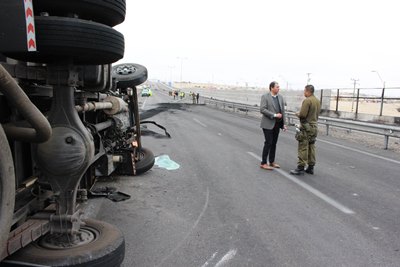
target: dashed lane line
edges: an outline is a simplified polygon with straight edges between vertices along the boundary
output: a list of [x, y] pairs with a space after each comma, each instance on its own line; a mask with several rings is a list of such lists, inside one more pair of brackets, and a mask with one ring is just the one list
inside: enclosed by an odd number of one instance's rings
[[193, 118], [193, 120], [202, 126], [206, 128], [208, 126], [206, 125], [197, 119], [195, 118]]
[[[277, 172], [286, 178], [300, 186], [311, 193], [337, 209], [346, 214], [354, 214], [355, 212], [333, 199], [302, 181], [298, 179], [284, 171], [280, 169], [275, 169], [273, 170]], [[261, 157], [252, 152], [247, 152], [249, 155], [255, 158], [261, 162]]]
[[148, 98], [146, 98], [143, 103], [141, 107], [142, 111], [144, 109], [146, 102]]
[[235, 249], [233, 249], [228, 252], [228, 253], [224, 255], [220, 261], [215, 265], [215, 267], [219, 267], [224, 266], [230, 261], [233, 259], [237, 252], [237, 250]]

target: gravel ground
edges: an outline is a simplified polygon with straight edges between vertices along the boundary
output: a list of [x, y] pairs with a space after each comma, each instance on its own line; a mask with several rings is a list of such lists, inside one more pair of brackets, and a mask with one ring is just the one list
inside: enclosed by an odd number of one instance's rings
[[[384, 137], [382, 136], [371, 134], [348, 130], [344, 129], [336, 128], [331, 127], [329, 131], [330, 132], [330, 136], [339, 139], [343, 139], [360, 144], [372, 148], [383, 149], [384, 145]], [[391, 137], [389, 139], [388, 150], [396, 153], [400, 155], [400, 139]], [[321, 125], [319, 132], [322, 135], [326, 134], [325, 127]]]

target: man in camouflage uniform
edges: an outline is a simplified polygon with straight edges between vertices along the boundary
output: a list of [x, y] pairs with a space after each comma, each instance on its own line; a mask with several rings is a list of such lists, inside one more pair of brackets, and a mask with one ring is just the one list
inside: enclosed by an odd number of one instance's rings
[[[300, 129], [296, 133], [296, 139], [298, 142], [298, 165], [296, 169], [290, 171], [291, 174], [296, 175], [304, 175], [304, 172], [311, 174], [314, 174], [314, 168], [316, 161], [316, 154], [315, 143], [318, 131], [318, 118], [320, 111], [320, 102], [314, 95], [314, 85], [306, 85], [304, 91], [304, 95], [306, 98], [302, 103], [300, 112], [296, 113], [300, 120]], [[307, 169], [304, 168], [308, 165]]]

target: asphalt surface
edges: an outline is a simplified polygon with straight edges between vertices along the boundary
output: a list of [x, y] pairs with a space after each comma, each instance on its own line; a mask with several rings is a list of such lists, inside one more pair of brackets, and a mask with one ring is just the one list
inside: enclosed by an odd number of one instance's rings
[[152, 150], [156, 157], [166, 155], [181, 166], [176, 170], [169, 170], [156, 166], [146, 173], [135, 177], [116, 177], [111, 181], [103, 182], [98, 185], [110, 184], [117, 187], [120, 191], [131, 195], [131, 199], [121, 202], [105, 201], [97, 218], [112, 223], [124, 233], [126, 244], [126, 255], [122, 266], [347, 266], [400, 266], [400, 179], [399, 175], [400, 159], [398, 154], [382, 150], [375, 150], [342, 140], [320, 136], [317, 143], [317, 163], [314, 174], [297, 177], [287, 174], [296, 166], [297, 144], [292, 130], [280, 133], [276, 160], [283, 168], [270, 171], [259, 169], [260, 159], [263, 146], [263, 135], [257, 119], [220, 111], [201, 105], [192, 105], [190, 100], [174, 100], [157, 84], [152, 97], [139, 99], [143, 119], [154, 120], [167, 128], [172, 138], [167, 138], [162, 130], [152, 125], [143, 130], [143, 145]]

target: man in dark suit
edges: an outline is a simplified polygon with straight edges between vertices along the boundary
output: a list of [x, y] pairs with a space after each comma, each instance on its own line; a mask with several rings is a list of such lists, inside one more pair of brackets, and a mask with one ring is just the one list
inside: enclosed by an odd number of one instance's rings
[[[260, 127], [262, 128], [264, 135], [265, 139], [263, 151], [262, 155], [262, 159], [260, 167], [267, 170], [271, 170], [274, 168], [280, 168], [280, 166], [275, 162], [276, 146], [278, 139], [280, 128], [286, 131], [287, 127], [286, 123], [285, 106], [285, 102], [283, 98], [279, 93], [280, 88], [278, 82], [271, 82], [269, 86], [270, 92], [264, 94], [261, 99], [260, 108], [260, 112], [262, 116]], [[269, 164], [267, 163], [267, 159], [269, 160]]]

